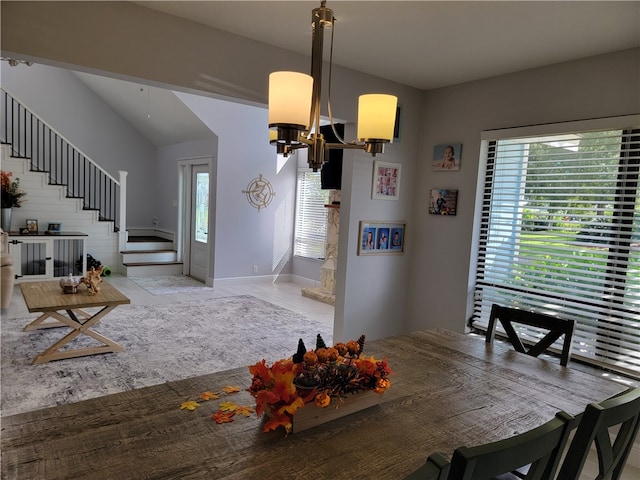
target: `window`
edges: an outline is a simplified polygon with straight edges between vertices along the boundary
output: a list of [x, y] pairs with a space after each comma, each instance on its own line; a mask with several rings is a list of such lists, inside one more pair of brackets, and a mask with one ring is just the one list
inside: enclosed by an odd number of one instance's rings
[[320, 172], [313, 172], [308, 169], [299, 169], [298, 174], [296, 204], [295, 227], [294, 255], [307, 258], [318, 259], [324, 259], [325, 253], [327, 222], [327, 209], [323, 206], [329, 202], [329, 190], [321, 190], [321, 179]]
[[474, 294], [474, 310], [471, 320], [473, 327], [485, 328], [493, 303], [575, 319], [577, 324], [572, 353], [573, 357], [636, 376], [640, 375], [640, 209], [638, 175], [640, 163], [640, 130], [605, 130], [514, 138], [499, 138], [485, 143], [487, 168], [482, 193], [481, 217]]

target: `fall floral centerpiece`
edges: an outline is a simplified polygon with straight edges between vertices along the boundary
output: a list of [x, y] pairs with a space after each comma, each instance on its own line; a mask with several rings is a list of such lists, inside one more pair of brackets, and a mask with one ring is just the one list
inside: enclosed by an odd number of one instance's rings
[[386, 358], [378, 361], [372, 356], [367, 357], [363, 353], [365, 338], [364, 334], [356, 341], [336, 344], [332, 347], [327, 347], [321, 336], [317, 334], [316, 349], [307, 351], [303, 341], [299, 339], [297, 352], [290, 358], [276, 361], [270, 366], [263, 360], [249, 367], [252, 378], [252, 383], [248, 390], [256, 400], [256, 414], [259, 416], [265, 413], [270, 417], [264, 426], [264, 432], [283, 426], [288, 433], [292, 429], [293, 417], [297, 410], [309, 404], [309, 408], [326, 408], [331, 406], [338, 408], [350, 395], [366, 391], [372, 391], [379, 394], [384, 393], [390, 386], [389, 376], [391, 372]]
[[16, 208], [21, 207], [22, 199], [27, 193], [19, 188], [20, 181], [19, 178], [12, 180], [12, 172], [0, 171], [1, 183], [1, 208]]

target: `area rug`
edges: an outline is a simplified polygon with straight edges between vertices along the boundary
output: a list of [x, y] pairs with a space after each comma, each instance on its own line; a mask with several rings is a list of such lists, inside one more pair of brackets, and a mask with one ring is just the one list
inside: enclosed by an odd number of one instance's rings
[[156, 276], [128, 277], [132, 281], [149, 292], [154, 295], [184, 294], [191, 293], [200, 293], [204, 292], [209, 293], [213, 290], [204, 284], [187, 276], [181, 275], [168, 275], [166, 276]]
[[[93, 329], [124, 346], [125, 351], [56, 361], [32, 366], [32, 359], [69, 331], [61, 328], [24, 332], [23, 327], [38, 315], [19, 319], [2, 319], [1, 344], [1, 412], [3, 416], [49, 407], [237, 367], [247, 366], [263, 359], [270, 362], [291, 356], [296, 351], [298, 339], [302, 338], [310, 348], [315, 347], [316, 334], [320, 333], [327, 344], [332, 341], [331, 327], [249, 295], [245, 295], [192, 302], [145, 306], [119, 306]], [[93, 339], [83, 335], [71, 342], [74, 347], [92, 345]]]

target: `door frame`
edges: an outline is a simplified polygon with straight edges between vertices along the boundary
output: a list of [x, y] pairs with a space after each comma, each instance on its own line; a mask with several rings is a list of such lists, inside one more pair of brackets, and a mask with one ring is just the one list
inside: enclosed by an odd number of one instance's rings
[[207, 165], [207, 169], [209, 173], [209, 195], [210, 203], [208, 225], [208, 241], [206, 283], [209, 286], [213, 287], [213, 268], [212, 263], [214, 244], [213, 226], [214, 224], [215, 208], [211, 208], [211, 201], [215, 198], [212, 194], [215, 190], [212, 188], [214, 179], [212, 172], [213, 164], [213, 157], [195, 157], [193, 158], [177, 160], [178, 170], [178, 213], [176, 237], [176, 248], [178, 261], [183, 263], [183, 274], [188, 275], [190, 268], [190, 251], [189, 247], [191, 239], [191, 218], [190, 211], [192, 191], [192, 171], [194, 166], [199, 165]]

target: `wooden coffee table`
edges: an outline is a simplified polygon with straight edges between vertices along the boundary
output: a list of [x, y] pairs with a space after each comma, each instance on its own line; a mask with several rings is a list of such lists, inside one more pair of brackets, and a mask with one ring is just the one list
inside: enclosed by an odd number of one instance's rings
[[[90, 329], [119, 305], [130, 304], [130, 299], [106, 282], [100, 283], [100, 291], [95, 294], [91, 294], [84, 285], [79, 285], [77, 294], [64, 294], [57, 279], [56, 281], [26, 282], [19, 285], [29, 312], [43, 312], [40, 316], [25, 327], [23, 331], [29, 331], [50, 328], [65, 327], [72, 328], [70, 332], [34, 358], [33, 363], [40, 364], [55, 360], [71, 358], [82, 356], [123, 351], [123, 347], [114, 341]], [[81, 334], [88, 335], [102, 344], [98, 346], [59, 350]], [[92, 307], [102, 307], [95, 313], [91, 314], [81, 309]]]

